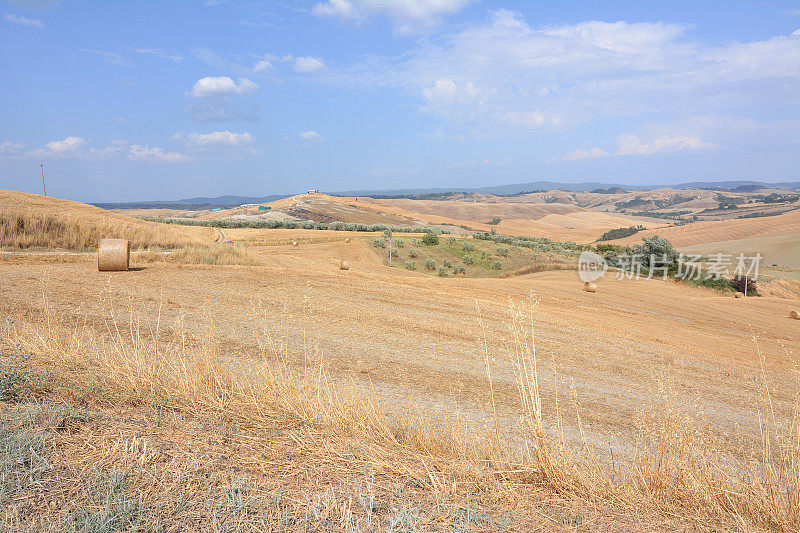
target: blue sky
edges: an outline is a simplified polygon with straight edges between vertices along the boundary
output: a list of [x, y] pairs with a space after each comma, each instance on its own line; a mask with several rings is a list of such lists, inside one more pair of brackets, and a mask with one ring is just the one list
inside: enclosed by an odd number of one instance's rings
[[798, 2], [649, 2], [422, 0], [316, 0], [305, 2], [208, 1], [130, 2], [18, 0], [0, 2], [0, 189], [40, 192], [39, 162], [44, 162], [49, 194], [83, 201], [134, 201], [198, 196], [283, 194], [313, 188], [329, 191], [413, 187], [484, 186], [540, 180], [649, 184], [704, 180], [797, 181], [800, 168], [800, 9]]

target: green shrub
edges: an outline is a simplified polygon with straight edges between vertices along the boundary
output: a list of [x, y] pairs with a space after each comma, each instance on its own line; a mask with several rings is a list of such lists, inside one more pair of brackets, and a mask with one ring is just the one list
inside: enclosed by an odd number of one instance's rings
[[392, 257], [396, 257], [398, 256], [398, 252], [397, 248], [393, 248], [389, 249], [389, 255]]
[[441, 277], [447, 277], [448, 275], [448, 269], [444, 267], [440, 267], [438, 270], [438, 275]]
[[444, 267], [449, 268], [453, 267], [452, 266], [452, 264], [450, 260], [448, 259], [443, 259], [442, 263]]
[[464, 263], [467, 265], [472, 265], [474, 262], [474, 256], [470, 255], [465, 255], [463, 259]]
[[405, 246], [405, 244], [403, 240], [399, 238], [395, 238], [394, 240], [393, 238], [393, 242], [396, 247], [401, 248]]
[[462, 243], [462, 250], [465, 251], [474, 251], [475, 247], [474, 243], [466, 241]]
[[614, 245], [610, 244], [598, 244], [596, 247], [596, 251], [599, 253], [602, 253], [614, 251], [618, 248]]
[[447, 238], [449, 244], [455, 244], [457, 239], [453, 236], [451, 236]]
[[461, 265], [458, 265], [453, 268], [453, 273], [456, 274], [465, 274], [466, 272], [465, 266]]
[[673, 247], [670, 241], [664, 238], [656, 236], [644, 237], [641, 245], [636, 245], [633, 247], [634, 253], [640, 255], [644, 263], [651, 267], [673, 266], [677, 264], [679, 254]]
[[422, 243], [426, 245], [438, 245], [439, 243], [439, 238], [438, 234], [434, 233], [427, 233], [422, 239]]
[[608, 231], [601, 235], [598, 241], [602, 241], [618, 239], [626, 237], [634, 234], [645, 229], [642, 225], [638, 225], [625, 228], [620, 228]]
[[432, 271], [436, 269], [436, 261], [432, 259], [428, 258], [425, 261], [425, 268]]
[[481, 251], [481, 257], [482, 259], [486, 259], [489, 257], [491, 257], [491, 253], [489, 253], [485, 251]]
[[503, 262], [495, 260], [497, 261], [493, 261], [491, 265], [491, 269], [495, 270], [499, 270], [502, 269], [502, 263]]
[[415, 249], [413, 248], [408, 251], [408, 256], [412, 258], [417, 258], [418, 256], [418, 251]]
[[416, 247], [420, 247], [421, 245], [421, 244], [420, 240], [416, 239], [412, 239], [412, 246]]
[[405, 268], [409, 270], [416, 270], [416, 262], [414, 261], [408, 260], [406, 261], [405, 262]]
[[382, 248], [386, 248], [386, 241], [383, 239], [374, 239], [371, 244], [375, 247]]
[[508, 257], [510, 252], [509, 248], [505, 247], [498, 247], [496, 251], [499, 256], [504, 257]]

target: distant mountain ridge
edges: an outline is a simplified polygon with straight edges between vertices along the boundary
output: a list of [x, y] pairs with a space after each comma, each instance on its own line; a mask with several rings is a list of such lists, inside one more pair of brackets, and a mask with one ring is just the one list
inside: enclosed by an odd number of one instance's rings
[[730, 190], [742, 186], [761, 186], [765, 188], [777, 188], [793, 190], [800, 189], [800, 182], [766, 183], [762, 182], [741, 180], [740, 181], [700, 182], [688, 182], [679, 184], [643, 186], [597, 182], [565, 183], [550, 181], [539, 181], [478, 188], [465, 187], [439, 188], [390, 189], [380, 190], [356, 190], [327, 193], [336, 196], [399, 196], [444, 193], [479, 193], [501, 195], [510, 195], [517, 194], [527, 191], [536, 191], [563, 190], [571, 192], [588, 192], [600, 189], [622, 189], [628, 191], [643, 191], [664, 188], [680, 189], [685, 188], [722, 188]]
[[89, 204], [105, 209], [183, 209], [187, 210], [208, 209], [220, 207], [228, 207], [246, 204], [267, 203], [285, 198], [291, 195], [275, 195], [259, 197], [225, 195], [217, 197], [197, 197], [172, 201], [115, 202], [89, 202]]
[[[477, 193], [501, 195], [513, 195], [533, 191], [565, 190], [571, 192], [589, 192], [597, 190], [606, 191], [620, 189], [627, 191], [644, 191], [662, 188], [684, 189], [689, 188], [712, 188], [724, 190], [733, 190], [737, 188], [752, 190], [760, 187], [793, 190], [800, 190], [800, 182], [789, 182], [771, 183], [745, 180], [715, 181], [643, 186], [598, 182], [564, 183], [552, 181], [538, 181], [476, 188], [472, 187], [416, 188], [336, 191], [332, 192], [322, 191], [334, 196], [370, 196], [375, 197], [414, 196], [428, 194], [463, 193]], [[187, 209], [226, 207], [255, 203], [266, 203], [289, 197], [289, 193], [284, 195], [250, 196], [225, 195], [216, 197], [196, 197], [170, 201], [124, 202], [88, 202], [92, 205], [107, 209], [150, 209], [154, 208]]]

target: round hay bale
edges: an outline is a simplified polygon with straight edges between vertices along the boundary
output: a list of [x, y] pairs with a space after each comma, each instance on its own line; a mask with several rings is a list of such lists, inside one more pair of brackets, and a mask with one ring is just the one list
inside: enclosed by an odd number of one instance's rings
[[129, 269], [130, 247], [129, 241], [124, 239], [101, 239], [98, 248], [98, 271], [125, 271]]
[[740, 292], [736, 292], [734, 296], [736, 298], [743, 298], [745, 297], [744, 293]]
[[345, 243], [349, 243], [350, 241], [349, 237], [348, 239], [347, 237], [345, 240]]
[[297, 247], [298, 246], [298, 242], [297, 241], [293, 241], [292, 244], [293, 247]]
[[341, 260], [339, 266], [340, 270], [349, 270], [350, 266], [349, 262], [344, 260]]
[[796, 311], [798, 310], [793, 310], [789, 312], [789, 317], [793, 319], [800, 320], [800, 312]]
[[596, 292], [597, 287], [596, 283], [588, 281], [584, 283], [584, 291], [593, 293]]

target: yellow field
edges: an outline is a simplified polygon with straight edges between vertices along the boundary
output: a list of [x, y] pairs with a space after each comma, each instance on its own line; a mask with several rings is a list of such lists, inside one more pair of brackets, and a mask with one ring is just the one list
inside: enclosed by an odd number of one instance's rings
[[643, 237], [657, 234], [669, 240], [678, 248], [688, 253], [697, 253], [708, 255], [715, 253], [737, 254], [742, 253], [749, 255], [761, 253], [766, 264], [776, 263], [783, 266], [800, 267], [800, 210], [789, 213], [768, 217], [696, 222], [682, 226], [643, 231], [626, 238], [607, 242], [611, 244], [629, 244], [640, 241]]
[[[353, 517], [372, 521], [372, 512], [345, 503], [360, 497], [348, 487], [373, 475], [382, 521], [391, 508], [412, 505], [423, 514], [420, 529], [453, 529], [467, 502], [479, 509], [483, 522], [469, 525], [479, 530], [575, 529], [578, 518], [585, 529], [737, 529], [743, 526], [789, 531], [799, 524], [798, 443], [792, 440], [798, 419], [798, 322], [789, 318], [800, 293], [798, 281], [781, 280], [767, 297], [739, 299], [669, 281], [602, 279], [596, 293], [585, 293], [575, 271], [542, 272], [504, 279], [441, 278], [385, 266], [383, 256], [352, 231], [227, 229], [224, 236], [242, 244], [257, 264], [234, 266], [136, 262], [131, 272], [101, 273], [83, 256], [65, 256], [57, 263], [29, 255], [22, 261], [0, 260], [0, 318], [13, 317], [15, 334], [0, 335], [3, 354], [16, 343], [34, 352], [33, 363], [84, 385], [45, 387], [39, 399], [86, 406], [100, 415], [50, 433], [61, 477], [26, 497], [32, 506], [84, 498], [79, 482], [99, 466], [124, 470], [141, 483], [148, 500], [165, 505], [159, 512], [197, 524], [246, 476], [249, 496], [282, 493], [297, 529], [315, 508], [311, 494], [328, 494], [326, 516], [340, 527]], [[8, 426], [39, 418], [17, 413], [24, 408], [4, 400]], [[743, 464], [763, 479], [765, 467], [773, 476], [767, 486], [740, 475]], [[174, 498], [184, 498], [199, 515], [167, 510]], [[230, 521], [249, 524], [245, 508], [238, 508]], [[574, 230], [597, 221], [575, 216]], [[350, 270], [338, 269], [340, 259], [350, 261]]]
[[212, 228], [170, 226], [144, 221], [77, 202], [32, 194], [0, 189], [0, 246], [10, 248], [49, 247], [70, 249], [95, 247], [101, 237], [125, 238], [131, 241], [132, 247], [171, 247], [185, 245], [196, 245], [214, 241], [216, 233]]

